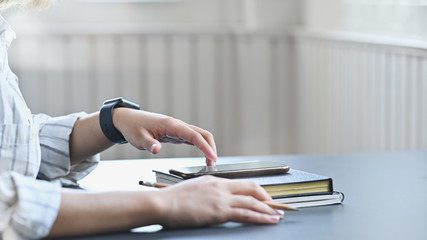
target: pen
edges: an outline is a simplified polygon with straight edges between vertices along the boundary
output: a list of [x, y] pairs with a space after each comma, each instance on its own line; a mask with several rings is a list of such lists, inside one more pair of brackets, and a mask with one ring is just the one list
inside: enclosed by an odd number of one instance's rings
[[[272, 202], [270, 201], [262, 201], [266, 204], [272, 208], [276, 209], [285, 210], [289, 210], [296, 211], [299, 209], [285, 204]], [[139, 185], [147, 186], [150, 187], [161, 188], [170, 186], [170, 184], [154, 182], [143, 181], [139, 181]]]

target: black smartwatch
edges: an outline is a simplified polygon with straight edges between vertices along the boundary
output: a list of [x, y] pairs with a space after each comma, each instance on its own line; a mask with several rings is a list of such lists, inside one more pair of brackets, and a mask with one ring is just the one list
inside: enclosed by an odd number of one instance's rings
[[112, 142], [118, 144], [128, 143], [127, 142], [123, 135], [114, 127], [112, 119], [112, 113], [114, 108], [124, 107], [129, 108], [136, 109], [140, 109], [139, 105], [131, 101], [125, 99], [121, 97], [105, 101], [100, 111], [99, 119], [101, 128], [105, 136]]

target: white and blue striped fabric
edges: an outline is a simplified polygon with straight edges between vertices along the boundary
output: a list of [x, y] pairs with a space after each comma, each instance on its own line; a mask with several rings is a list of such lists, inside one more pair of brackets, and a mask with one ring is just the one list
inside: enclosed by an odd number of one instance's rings
[[85, 176], [96, 166], [99, 160], [99, 154], [75, 166], [70, 166], [69, 149], [69, 137], [76, 120], [86, 113], [79, 113], [61, 117], [52, 117], [42, 114], [32, 114], [28, 108], [20, 91], [16, 75], [9, 68], [7, 51], [10, 44], [15, 37], [15, 33], [0, 15], [0, 239], [38, 239], [47, 235], [57, 215], [61, 198], [61, 184], [72, 185]]

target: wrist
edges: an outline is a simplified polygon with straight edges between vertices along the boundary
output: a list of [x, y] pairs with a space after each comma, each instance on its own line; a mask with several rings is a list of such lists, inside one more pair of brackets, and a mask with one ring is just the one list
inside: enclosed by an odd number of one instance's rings
[[112, 121], [115, 128], [121, 133], [123, 133], [124, 128], [126, 125], [126, 119], [130, 119], [130, 112], [134, 109], [124, 108], [114, 108], [112, 112]]
[[102, 132], [104, 133], [105, 137], [109, 139], [111, 142], [116, 143], [122, 144], [127, 142], [122, 133], [118, 130], [116, 128], [113, 123], [113, 111], [117, 108], [123, 108], [140, 109], [139, 105], [133, 102], [120, 97], [120, 98], [111, 99], [104, 102], [99, 114], [99, 120]]
[[138, 200], [140, 208], [139, 214], [140, 218], [142, 215], [146, 222], [141, 225], [145, 225], [158, 224], [163, 225], [165, 221], [168, 217], [169, 212], [168, 208], [169, 204], [166, 202], [167, 198], [163, 197], [161, 191], [150, 191], [144, 192], [140, 194], [141, 198]]

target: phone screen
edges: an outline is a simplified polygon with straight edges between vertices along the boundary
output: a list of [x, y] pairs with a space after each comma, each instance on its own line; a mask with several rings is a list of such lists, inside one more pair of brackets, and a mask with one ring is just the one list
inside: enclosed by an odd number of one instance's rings
[[173, 169], [170, 170], [170, 173], [176, 175], [186, 178], [196, 177], [203, 175], [212, 175], [232, 178], [235, 177], [243, 177], [264, 175], [273, 174], [278, 174], [285, 173], [290, 169], [287, 165], [279, 163], [273, 162], [263, 162], [250, 162], [227, 164], [219, 164], [215, 166], [201, 166], [185, 167]]

